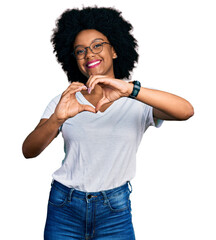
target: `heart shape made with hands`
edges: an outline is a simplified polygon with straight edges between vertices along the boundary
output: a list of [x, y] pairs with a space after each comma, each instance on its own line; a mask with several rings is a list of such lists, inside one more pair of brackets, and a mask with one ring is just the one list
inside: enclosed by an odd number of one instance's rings
[[[92, 89], [90, 88], [87, 89], [88, 95], [86, 95], [84, 96], [88, 102], [90, 102], [95, 108], [95, 112], [99, 112], [98, 111], [102, 112], [106, 111], [106, 109], [110, 107], [114, 102], [116, 100], [120, 98], [118, 94], [114, 92], [111, 95], [116, 94], [116, 96], [111, 98], [110, 100], [109, 95], [110, 97], [111, 93], [107, 94], [108, 92], [109, 91], [114, 91], [112, 90], [110, 89], [108, 90], [106, 87], [101, 87], [102, 91], [101, 95], [103, 96], [99, 98], [99, 97], [92, 98], [90, 95], [91, 95]], [[96, 84], [99, 85], [101, 84]]]
[[[133, 87], [132, 84], [130, 84], [126, 81], [113, 78], [106, 76], [94, 75], [96, 76], [91, 75], [86, 84], [87, 88], [88, 94], [91, 94], [92, 91], [97, 85], [101, 87], [102, 91], [102, 98], [100, 99], [96, 102], [94, 101], [94, 105], [97, 113], [105, 104], [110, 104], [109, 106], [105, 107], [104, 106], [105, 110], [103, 109], [104, 111], [115, 101], [122, 97], [128, 97], [132, 91]], [[99, 88], [97, 88], [98, 92]], [[93, 101], [89, 101], [92, 103]]]

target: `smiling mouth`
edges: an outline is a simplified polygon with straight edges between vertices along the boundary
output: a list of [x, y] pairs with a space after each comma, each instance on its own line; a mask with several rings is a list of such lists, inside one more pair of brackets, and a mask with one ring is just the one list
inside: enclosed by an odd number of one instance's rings
[[87, 63], [86, 66], [88, 68], [93, 68], [97, 66], [101, 63], [101, 60], [95, 60], [97, 61], [92, 61]]

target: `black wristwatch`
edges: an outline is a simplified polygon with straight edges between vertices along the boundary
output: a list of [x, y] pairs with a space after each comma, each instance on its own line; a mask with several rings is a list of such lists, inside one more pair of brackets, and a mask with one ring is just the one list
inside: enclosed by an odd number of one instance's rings
[[134, 85], [133, 90], [131, 94], [130, 93], [129, 98], [135, 99], [137, 96], [139, 92], [141, 87], [141, 83], [138, 81], [134, 81], [132, 82]]

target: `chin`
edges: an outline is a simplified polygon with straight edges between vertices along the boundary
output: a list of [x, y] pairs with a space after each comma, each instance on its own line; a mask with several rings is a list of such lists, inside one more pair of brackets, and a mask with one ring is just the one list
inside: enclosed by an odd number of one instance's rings
[[85, 76], [90, 77], [92, 75], [106, 75], [102, 72], [98, 71], [93, 71], [91, 70], [87, 72]]

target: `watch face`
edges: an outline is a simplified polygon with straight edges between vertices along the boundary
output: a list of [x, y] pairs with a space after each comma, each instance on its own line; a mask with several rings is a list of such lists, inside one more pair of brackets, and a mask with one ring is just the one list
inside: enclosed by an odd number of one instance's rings
[[133, 82], [134, 86], [133, 90], [130, 96], [128, 97], [132, 98], [136, 98], [140, 90], [141, 84], [139, 81], [135, 81]]

